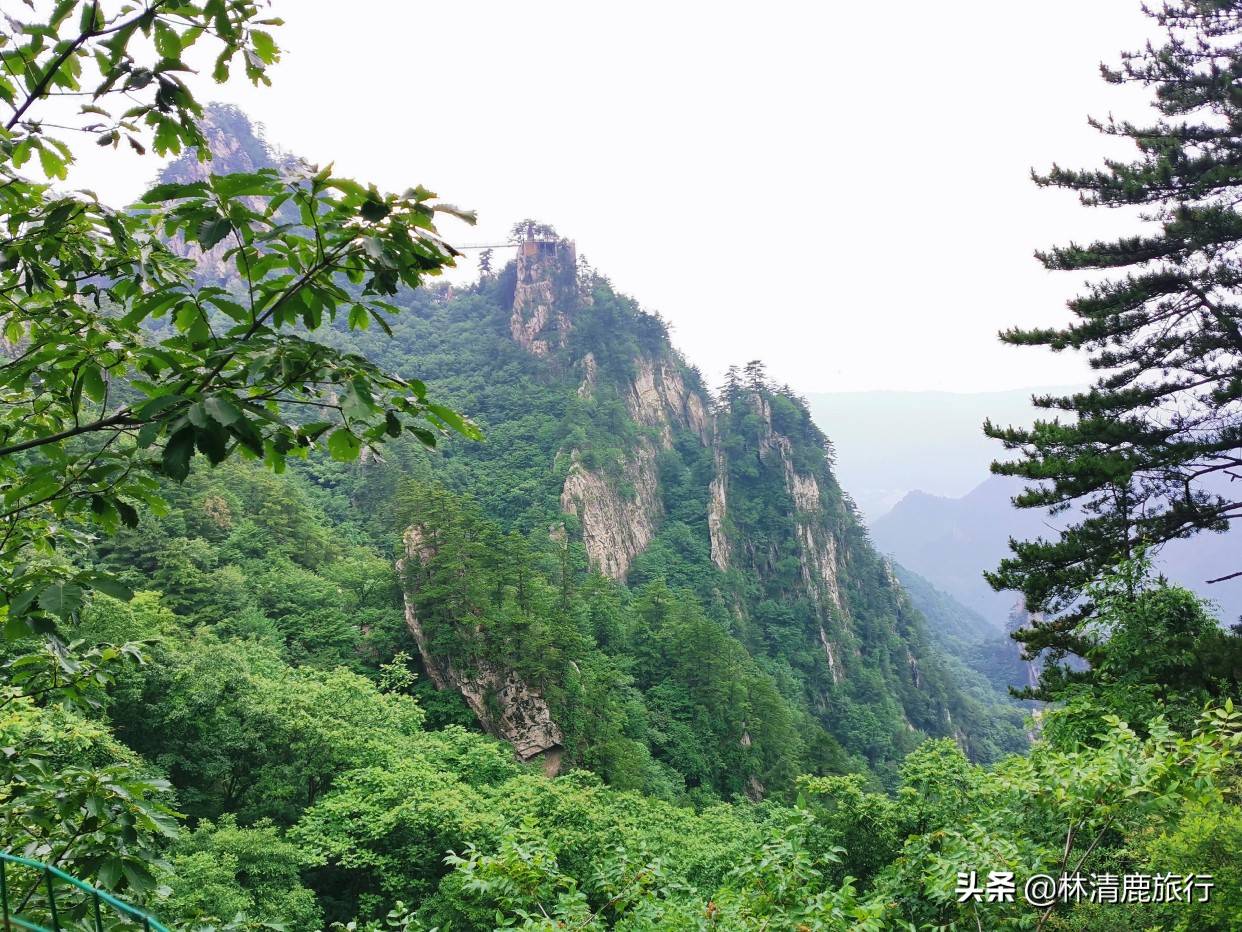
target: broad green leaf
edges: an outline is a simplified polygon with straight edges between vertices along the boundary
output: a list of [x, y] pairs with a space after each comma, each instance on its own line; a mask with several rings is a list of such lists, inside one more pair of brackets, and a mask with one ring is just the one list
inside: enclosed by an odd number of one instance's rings
[[63, 620], [67, 619], [81, 608], [84, 594], [82, 589], [75, 584], [58, 581], [47, 587], [39, 593], [38, 600], [39, 605], [42, 609]]
[[207, 398], [203, 403], [206, 412], [212, 419], [225, 426], [233, 425], [243, 418], [242, 412], [229, 398], [218, 395]]
[[162, 469], [165, 474], [178, 481], [182, 481], [188, 476], [190, 463], [195, 447], [195, 430], [188, 426], [179, 430], [170, 437], [165, 446], [162, 457]]
[[187, 183], [169, 183], [157, 185], [146, 192], [141, 199], [146, 203], [152, 203], [206, 195], [210, 193], [210, 189], [207, 183], [202, 181]]
[[231, 233], [232, 227], [230, 221], [225, 218], [217, 216], [203, 221], [197, 229], [197, 238], [204, 250], [209, 250]]
[[85, 394], [92, 400], [98, 403], [103, 401], [106, 389], [101, 370], [94, 363], [86, 363], [83, 368], [82, 375], [82, 383]]
[[329, 435], [327, 446], [332, 458], [342, 462], [350, 462], [356, 460], [360, 454], [361, 444], [360, 439], [346, 428], [339, 428]]

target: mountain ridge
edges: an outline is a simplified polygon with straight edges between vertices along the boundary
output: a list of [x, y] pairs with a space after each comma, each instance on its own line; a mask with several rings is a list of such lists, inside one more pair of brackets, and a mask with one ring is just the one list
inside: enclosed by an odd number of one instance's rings
[[[990, 759], [1023, 743], [1018, 712], [996, 695], [962, 692], [891, 567], [873, 548], [855, 507], [833, 476], [828, 439], [816, 428], [802, 399], [770, 382], [760, 365], [733, 373], [717, 395], [671, 343], [665, 324], [578, 262], [573, 242], [543, 227], [518, 239], [515, 258], [468, 288], [432, 287], [398, 296], [391, 337], [336, 328], [326, 336], [403, 376], [422, 379], [438, 397], [476, 418], [488, 440], [478, 445], [448, 439], [434, 452], [400, 442], [357, 467], [311, 462], [304, 474], [340, 502], [339, 520], [362, 525], [379, 548], [397, 548], [408, 631], [420, 670], [439, 685], [465, 696], [481, 726], [520, 748], [533, 747], [549, 769], [588, 764], [610, 746], [615, 762], [598, 764], [609, 778], [757, 796], [787, 790], [795, 773], [869, 769], [889, 780], [900, 757], [927, 735], [952, 736], [979, 759]], [[699, 732], [709, 766], [687, 760], [660, 736], [670, 730]], [[601, 710], [634, 706], [626, 735], [611, 734], [601, 713], [582, 711], [588, 694]], [[702, 682], [703, 651], [728, 658], [718, 681]], [[675, 630], [703, 645], [700, 654], [678, 659], [683, 649], [663, 633]], [[456, 577], [468, 567], [471, 575], [496, 579], [486, 591]], [[203, 170], [187, 154], [168, 173]], [[244, 116], [220, 109], [224, 135]]]

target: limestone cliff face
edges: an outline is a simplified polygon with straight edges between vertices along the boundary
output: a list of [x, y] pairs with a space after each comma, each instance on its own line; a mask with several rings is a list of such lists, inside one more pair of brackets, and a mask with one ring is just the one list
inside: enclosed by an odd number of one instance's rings
[[[660, 449], [671, 449], [676, 431], [691, 431], [704, 446], [710, 442], [712, 427], [708, 406], [699, 392], [688, 389], [676, 361], [639, 358], [635, 364], [635, 374], [622, 391], [629, 417], [639, 425], [650, 429], [651, 436], [642, 436], [626, 456], [620, 467], [620, 483], [607, 470], [589, 470], [582, 464], [577, 451], [571, 451], [571, 466], [561, 493], [562, 510], [577, 516], [581, 524], [584, 543], [591, 565], [609, 577], [624, 580], [633, 561], [655, 537], [664, 514], [660, 492], [657, 460]], [[596, 374], [594, 359], [589, 354], [583, 361], [585, 376], [579, 388], [580, 395], [594, 390]]]
[[539, 240], [529, 239], [519, 244], [516, 262], [516, 282], [510, 324], [510, 332], [515, 342], [536, 356], [547, 356], [552, 350], [564, 347], [571, 327], [566, 298], [575, 290], [576, 251], [573, 242], [566, 240]]
[[513, 671], [484, 660], [474, 661], [468, 669], [460, 668], [450, 659], [437, 655], [431, 650], [428, 637], [417, 615], [411, 595], [413, 583], [407, 570], [430, 559], [433, 552], [425, 540], [424, 530], [416, 525], [407, 529], [403, 537], [405, 555], [396, 564], [403, 583], [404, 612], [406, 624], [415, 640], [428, 675], [438, 689], [455, 689], [461, 694], [487, 732], [511, 744], [520, 759], [527, 762], [541, 757], [546, 774], [555, 775], [559, 770], [563, 752], [563, 735], [542, 695], [526, 683]]
[[761, 459], [774, 456], [779, 458], [786, 489], [794, 504], [796, 533], [800, 549], [800, 566], [802, 579], [808, 594], [815, 602], [832, 606], [841, 618], [848, 618], [848, 613], [840, 591], [838, 541], [832, 525], [828, 520], [819, 483], [815, 475], [799, 473], [795, 467], [792, 440], [773, 429], [770, 403], [767, 398], [757, 394], [752, 397], [752, 402], [764, 425], [759, 454]]
[[636, 362], [636, 373], [628, 389], [627, 407], [631, 416], [637, 423], [658, 429], [661, 445], [668, 449], [672, 444], [672, 431], [675, 426], [691, 430], [704, 445], [710, 441], [711, 426], [707, 407], [700, 393], [688, 389], [676, 364], [667, 360], [654, 361], [642, 356]]
[[710, 542], [710, 550], [712, 561], [722, 572], [729, 570], [731, 563], [731, 552], [726, 523], [727, 511], [728, 484], [725, 460], [717, 440], [715, 446], [714, 466], [715, 472], [709, 487], [708, 513], [707, 518]]
[[[687, 388], [681, 363], [670, 354], [656, 359], [643, 354], [633, 361], [633, 377], [618, 388], [630, 419], [648, 430], [612, 469], [587, 468], [578, 449], [566, 450], [571, 462], [560, 496], [562, 510], [579, 518], [584, 545], [592, 566], [611, 578], [624, 580], [633, 561], [655, 537], [664, 516], [657, 464], [659, 450], [672, 448], [676, 431], [691, 431], [704, 446], [711, 442], [713, 428], [708, 402], [700, 392]], [[573, 326], [573, 313], [582, 301], [575, 282], [576, 255], [571, 241], [530, 239], [518, 245], [514, 299], [509, 330], [515, 342], [533, 355], [544, 357], [564, 348]], [[593, 353], [573, 362], [573, 370], [581, 375], [576, 394], [583, 399], [592, 398], [598, 389], [599, 366]]]
[[644, 439], [622, 465], [622, 473], [632, 494], [625, 494], [605, 472], [585, 469], [575, 450], [561, 496], [562, 511], [578, 516], [582, 529], [583, 542], [592, 566], [611, 578], [623, 580], [636, 556], [643, 551], [654, 537], [663, 513], [659, 492], [655, 447]]

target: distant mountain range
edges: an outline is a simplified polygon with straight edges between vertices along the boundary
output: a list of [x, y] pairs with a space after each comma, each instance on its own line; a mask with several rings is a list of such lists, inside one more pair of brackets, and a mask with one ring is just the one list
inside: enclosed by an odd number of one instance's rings
[[953, 498], [966, 495], [989, 476], [989, 463], [1005, 454], [1000, 444], [982, 435], [982, 424], [987, 417], [1004, 424], [1030, 425], [1038, 414], [1030, 402], [1031, 395], [1069, 391], [1073, 388], [1055, 386], [996, 392], [972, 393], [883, 391], [807, 394], [806, 399], [814, 420], [830, 439], [836, 451], [836, 471], [842, 485], [870, 521], [874, 521], [914, 490]]
[[[1040, 512], [1014, 508], [1009, 500], [1022, 486], [1021, 480], [992, 476], [961, 498], [948, 498], [917, 491], [909, 493], [892, 510], [869, 525], [877, 549], [888, 554], [994, 624], [1002, 625], [1016, 602], [1016, 593], [995, 593], [981, 576], [984, 570], [993, 568], [1009, 553], [1008, 540], [1055, 536], [1060, 526], [1073, 517], [1069, 514], [1050, 517]], [[1242, 556], [1242, 530], [1234, 529], [1224, 535], [1206, 534], [1168, 544], [1158, 553], [1157, 566], [1172, 580], [1215, 602], [1221, 620], [1231, 624], [1242, 615], [1242, 579], [1209, 585], [1205, 581], [1237, 570]]]
[[[987, 393], [907, 392], [824, 393], [807, 395], [808, 408], [836, 450], [836, 471], [842, 486], [863, 512], [877, 548], [1001, 629], [1018, 599], [1015, 593], [995, 593], [981, 576], [1009, 553], [1007, 540], [1054, 536], [1071, 515], [1054, 516], [1013, 508], [1010, 499], [1023, 486], [1019, 480], [989, 475], [989, 463], [1005, 454], [998, 443], [983, 436], [981, 426], [986, 417], [1005, 424], [1030, 424], [1039, 413], [1030, 403], [1031, 395], [1071, 391], [1073, 387], [1051, 387]], [[1242, 613], [1242, 579], [1208, 586], [1204, 581], [1237, 571], [1242, 553], [1242, 532], [1236, 530], [1224, 535], [1202, 535], [1167, 545], [1159, 555], [1159, 566], [1171, 579], [1216, 602], [1222, 620], [1232, 624]], [[925, 600], [915, 599], [925, 614], [930, 612]]]
[[1006, 477], [990, 477], [963, 497], [951, 498], [915, 491], [906, 495], [893, 509], [869, 525], [877, 548], [894, 556], [901, 564], [923, 576], [996, 626], [1000, 626], [1017, 601], [1017, 594], [994, 592], [981, 574], [994, 567], [1008, 552], [1007, 542], [1011, 536], [1023, 539], [1055, 533], [1050, 519], [1040, 513], [1013, 508], [1010, 500], [1022, 483]]

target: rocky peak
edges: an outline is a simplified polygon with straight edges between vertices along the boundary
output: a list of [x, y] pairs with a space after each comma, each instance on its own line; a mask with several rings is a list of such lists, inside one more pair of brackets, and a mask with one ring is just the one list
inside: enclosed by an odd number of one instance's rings
[[532, 234], [518, 244], [516, 260], [516, 281], [509, 331], [516, 342], [534, 355], [547, 356], [550, 350], [564, 347], [571, 325], [569, 307], [576, 291], [576, 247], [572, 241], [553, 237], [537, 238]]
[[220, 103], [211, 103], [206, 106], [200, 128], [208, 144], [209, 160], [201, 160], [197, 149], [191, 149], [167, 164], [158, 177], [161, 182], [187, 183], [205, 179], [210, 174], [228, 174], [238, 172], [253, 172], [264, 168], [279, 169], [293, 167], [298, 160], [273, 148], [263, 137], [261, 127], [257, 127], [238, 107]]
[[[272, 148], [264, 139], [261, 132], [238, 107], [212, 102], [206, 108], [199, 127], [207, 141], [208, 160], [201, 159], [198, 149], [190, 149], [166, 165], [159, 175], [159, 183], [191, 183], [208, 179], [213, 174], [249, 173], [264, 169], [290, 170], [299, 164], [299, 160]], [[205, 280], [223, 281], [233, 273], [223, 259], [224, 254], [236, 244], [226, 240], [205, 253], [195, 244], [187, 244], [179, 234], [169, 244], [174, 251], [196, 262], [198, 275]], [[257, 199], [250, 199], [251, 206], [258, 207]]]

